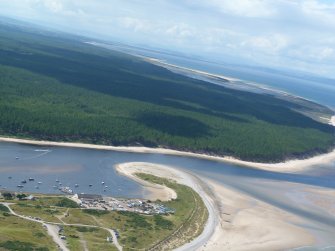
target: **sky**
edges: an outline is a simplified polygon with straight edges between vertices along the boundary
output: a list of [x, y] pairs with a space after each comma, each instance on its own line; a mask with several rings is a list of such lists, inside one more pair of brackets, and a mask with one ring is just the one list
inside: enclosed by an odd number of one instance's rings
[[182, 52], [189, 55], [195, 55], [211, 61], [230, 62], [248, 65], [264, 66], [270, 68], [307, 72], [335, 79], [335, 0], [162, 0], [0, 0], [0, 15], [34, 22], [42, 25], [54, 27], [64, 31], [134, 44], [167, 49]]

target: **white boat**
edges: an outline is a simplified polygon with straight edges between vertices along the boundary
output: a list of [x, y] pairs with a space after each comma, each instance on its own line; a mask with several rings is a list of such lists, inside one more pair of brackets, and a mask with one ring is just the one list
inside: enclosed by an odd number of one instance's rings
[[69, 187], [60, 187], [59, 190], [64, 193], [69, 194], [73, 194], [73, 190]]

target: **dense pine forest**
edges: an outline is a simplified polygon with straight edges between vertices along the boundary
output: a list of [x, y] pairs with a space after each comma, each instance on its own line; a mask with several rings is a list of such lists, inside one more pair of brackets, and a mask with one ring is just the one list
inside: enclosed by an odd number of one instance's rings
[[82, 142], [111, 145], [140, 145], [154, 147], [163, 147], [188, 151], [234, 156], [241, 159], [256, 161], [278, 161], [294, 157], [302, 157], [328, 151], [334, 146], [334, 131], [331, 126], [318, 122], [298, 112], [299, 109], [309, 113], [309, 108], [270, 95], [245, 92], [226, 88], [181, 76], [132, 56], [86, 44], [84, 39], [61, 34], [30, 29], [26, 27], [0, 24], [0, 135], [48, 140]]

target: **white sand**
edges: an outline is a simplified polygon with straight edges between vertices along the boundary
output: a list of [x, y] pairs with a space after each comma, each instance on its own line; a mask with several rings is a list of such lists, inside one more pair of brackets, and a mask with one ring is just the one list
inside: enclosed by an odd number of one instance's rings
[[139, 173], [145, 173], [154, 175], [159, 176], [167, 177], [171, 173], [164, 169], [160, 170], [158, 175], [157, 172], [158, 169], [150, 168], [145, 164], [126, 163], [124, 164], [116, 165], [115, 168], [118, 173], [132, 179], [138, 183], [145, 187], [145, 189], [151, 194], [146, 199], [155, 200], [168, 201], [172, 199], [176, 199], [177, 195], [175, 191], [170, 188], [158, 184], [154, 184], [146, 181], [139, 178], [134, 174]]
[[[41, 146], [58, 146], [65, 147], [82, 148], [102, 150], [108, 150], [126, 152], [149, 153], [153, 153], [170, 155], [192, 157], [211, 160], [224, 162], [238, 165], [248, 167], [279, 172], [294, 172], [303, 170], [311, 168], [316, 165], [324, 164], [328, 164], [335, 161], [335, 148], [332, 152], [305, 159], [290, 160], [286, 162], [274, 163], [261, 163], [245, 161], [239, 160], [233, 157], [224, 157], [212, 156], [204, 154], [193, 153], [161, 148], [135, 147], [130, 147], [122, 146], [118, 147], [114, 146], [99, 145], [80, 143], [57, 142], [47, 141], [42, 141], [21, 139], [4, 137], [0, 137], [0, 141], [7, 142], [38, 145]], [[335, 127], [335, 120], [334, 125]]]
[[227, 188], [222, 185], [211, 180], [207, 179], [207, 183], [210, 184], [217, 198], [220, 210], [220, 223], [217, 227], [214, 234], [207, 244], [205, 250], [217, 251], [222, 250], [285, 250], [297, 247], [313, 245], [314, 241], [313, 237], [303, 229], [292, 224], [291, 222], [299, 222], [298, 218], [275, 207], [235, 191]]
[[[130, 163], [126, 163], [120, 164], [115, 166], [118, 172], [122, 173], [130, 178], [134, 179], [134, 178], [133, 173], [140, 172], [151, 174], [156, 176], [174, 180], [181, 184], [187, 185], [196, 191], [202, 198], [207, 208], [209, 215], [207, 223], [202, 234], [192, 241], [177, 249], [179, 251], [197, 250], [204, 246], [206, 242], [210, 239], [214, 232], [215, 227], [219, 224], [218, 215], [218, 211], [214, 202], [210, 196], [206, 193], [202, 183], [198, 181], [198, 178], [193, 175], [189, 173], [184, 172], [172, 167], [148, 163], [138, 162], [134, 162]], [[145, 188], [147, 188], [147, 185], [145, 181]], [[137, 182], [137, 177], [135, 179]]]
[[307, 246], [314, 243], [313, 237], [302, 229], [292, 224], [291, 222], [300, 222], [296, 217], [279, 209], [227, 188], [220, 184], [208, 179], [201, 180], [193, 175], [168, 166], [164, 166], [147, 163], [125, 163], [117, 166], [118, 170], [133, 179], [133, 173], [139, 171], [175, 180], [180, 183], [190, 186], [203, 198], [209, 213], [209, 218], [204, 231], [199, 237], [176, 250], [202, 250], [206, 251], [225, 250], [283, 250], [303, 246]]
[[334, 126], [335, 128], [335, 116], [332, 116], [330, 120], [329, 124]]

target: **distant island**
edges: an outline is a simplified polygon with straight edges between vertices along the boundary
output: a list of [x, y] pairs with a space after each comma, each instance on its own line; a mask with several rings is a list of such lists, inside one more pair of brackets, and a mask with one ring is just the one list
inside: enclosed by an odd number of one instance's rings
[[76, 142], [118, 146], [138, 146], [157, 147], [222, 156], [231, 156], [243, 160], [263, 162], [277, 162], [292, 158], [302, 158], [328, 152], [335, 147], [334, 127], [314, 119], [321, 116], [329, 118], [334, 114], [330, 109], [308, 101], [298, 102], [268, 94], [261, 94], [227, 88], [177, 74], [162, 67], [150, 63], [140, 58], [87, 44], [85, 38], [43, 31], [31, 28], [0, 23], [0, 135], [11, 137], [53, 141]]

